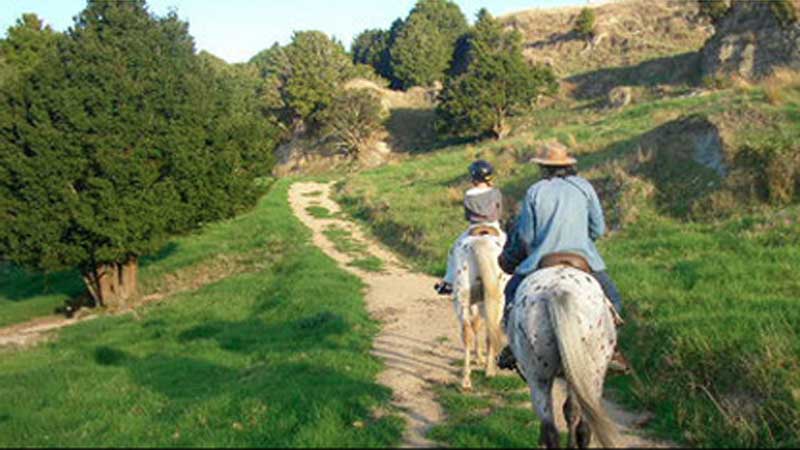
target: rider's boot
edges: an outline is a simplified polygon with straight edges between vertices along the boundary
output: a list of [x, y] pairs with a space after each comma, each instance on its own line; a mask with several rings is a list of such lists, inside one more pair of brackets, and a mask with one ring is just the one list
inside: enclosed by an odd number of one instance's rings
[[512, 370], [516, 369], [516, 359], [511, 350], [510, 346], [506, 345], [503, 349], [498, 356], [497, 360], [497, 364], [499, 368], [508, 370]]
[[[623, 355], [619, 347], [619, 341], [617, 341], [616, 347], [608, 368], [610, 371], [622, 374], [629, 374], [632, 370], [627, 358]], [[611, 309], [614, 319], [614, 323], [618, 331], [625, 323], [613, 307]], [[620, 336], [618, 332], [616, 336]]]
[[440, 295], [451, 295], [453, 292], [453, 286], [449, 283], [443, 280], [442, 280], [434, 286], [435, 291]]

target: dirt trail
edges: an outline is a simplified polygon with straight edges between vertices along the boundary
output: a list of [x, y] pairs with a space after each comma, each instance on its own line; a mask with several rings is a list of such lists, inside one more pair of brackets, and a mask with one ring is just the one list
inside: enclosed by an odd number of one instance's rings
[[[305, 209], [311, 206], [322, 206], [334, 214], [340, 211], [339, 205], [330, 199], [331, 184], [305, 182], [292, 185], [288, 199], [295, 214], [313, 233], [313, 243], [339, 263], [346, 270], [360, 277], [367, 286], [366, 303], [371, 316], [382, 323], [382, 329], [374, 343], [373, 354], [383, 359], [386, 367], [377, 380], [394, 391], [393, 402], [402, 409], [408, 424], [403, 445], [407, 447], [429, 447], [438, 445], [426, 439], [427, 430], [444, 420], [442, 408], [435, 400], [432, 388], [437, 384], [458, 382], [460, 369], [450, 363], [463, 357], [458, 323], [451, 302], [435, 295], [432, 287], [438, 279], [410, 271], [393, 254], [365, 236], [354, 223], [337, 218], [315, 218]], [[332, 225], [350, 230], [354, 239], [366, 245], [369, 253], [384, 261], [385, 271], [378, 273], [365, 271], [348, 265], [354, 257], [338, 251], [322, 232]], [[629, 432], [645, 423], [647, 418], [646, 414], [632, 414], [611, 402], [605, 402], [609, 413], [627, 431], [621, 444], [627, 447], [669, 447], [674, 445], [650, 441]], [[559, 428], [564, 429], [563, 417], [559, 417]], [[557, 397], [563, 398], [563, 388], [556, 393]]]

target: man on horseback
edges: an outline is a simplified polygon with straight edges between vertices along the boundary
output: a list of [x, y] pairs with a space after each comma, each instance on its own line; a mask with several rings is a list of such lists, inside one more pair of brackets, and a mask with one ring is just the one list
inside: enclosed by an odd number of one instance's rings
[[[542, 179], [530, 187], [523, 202], [520, 215], [498, 260], [501, 269], [512, 276], [505, 289], [506, 302], [504, 324], [513, 305], [516, 292], [524, 278], [540, 268], [543, 258], [555, 254], [565, 254], [578, 255], [579, 264], [588, 264], [586, 268], [597, 280], [612, 303], [617, 314], [621, 313], [622, 307], [621, 300], [617, 287], [606, 272], [606, 266], [593, 242], [605, 233], [605, 225], [602, 208], [595, 190], [587, 180], [577, 175], [576, 159], [569, 156], [567, 148], [559, 143], [555, 142], [545, 145], [533, 161], [540, 165]], [[503, 368], [515, 368], [515, 358], [507, 346], [499, 357], [498, 365]], [[616, 354], [612, 365], [618, 368], [627, 366], [622, 355]]]
[[477, 160], [468, 167], [473, 187], [466, 191], [464, 201], [465, 219], [470, 223], [469, 227], [456, 241], [449, 253], [445, 277], [434, 287], [437, 293], [444, 295], [452, 294], [454, 281], [458, 264], [453, 251], [476, 231], [487, 230], [501, 238], [501, 242], [505, 242], [505, 234], [500, 227], [499, 221], [502, 214], [502, 194], [500, 190], [493, 186], [494, 169], [491, 164], [483, 160]]

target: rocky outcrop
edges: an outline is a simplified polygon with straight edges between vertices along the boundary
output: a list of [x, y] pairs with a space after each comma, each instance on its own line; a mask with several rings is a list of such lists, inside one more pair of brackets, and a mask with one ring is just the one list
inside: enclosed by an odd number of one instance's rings
[[[734, 75], [749, 79], [758, 79], [770, 75], [777, 67], [786, 67], [800, 70], [800, 23], [782, 24], [776, 16], [768, 1], [734, 1], [730, 11], [720, 21], [717, 25], [715, 34], [710, 38], [702, 50], [701, 70], [704, 76], [727, 76]], [[792, 2], [797, 9], [800, 3], [796, 0]]]
[[667, 123], [646, 134], [641, 138], [640, 148], [647, 152], [658, 152], [667, 159], [673, 161], [689, 161], [714, 171], [720, 177], [725, 177], [728, 171], [728, 167], [724, 145], [723, 132], [718, 124], [706, 117], [700, 116], [691, 116]]

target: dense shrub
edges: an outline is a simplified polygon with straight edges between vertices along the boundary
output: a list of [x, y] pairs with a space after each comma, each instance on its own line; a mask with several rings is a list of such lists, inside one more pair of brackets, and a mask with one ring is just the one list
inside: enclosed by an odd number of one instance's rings
[[379, 97], [373, 91], [365, 89], [348, 89], [337, 95], [330, 106], [321, 114], [321, 119], [323, 136], [331, 140], [337, 148], [350, 155], [357, 155], [367, 148], [374, 140], [375, 135], [383, 130], [383, 123], [385, 116]]

